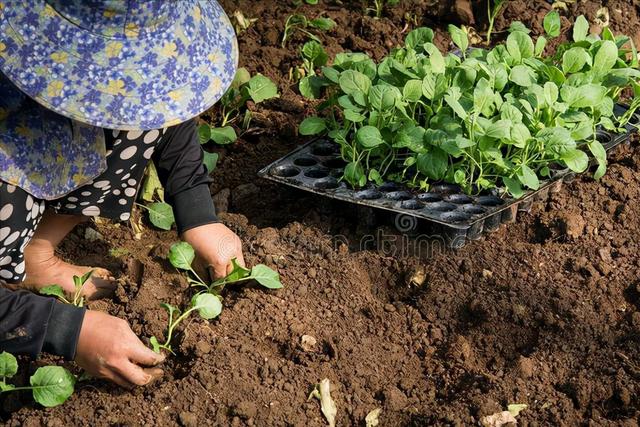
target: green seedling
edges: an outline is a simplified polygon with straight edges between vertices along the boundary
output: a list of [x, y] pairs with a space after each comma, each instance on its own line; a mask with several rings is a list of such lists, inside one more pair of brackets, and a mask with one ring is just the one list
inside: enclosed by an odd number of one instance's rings
[[80, 277], [78, 276], [73, 276], [73, 278], [75, 289], [72, 299], [68, 299], [67, 295], [61, 286], [57, 285], [52, 285], [45, 287], [40, 290], [40, 294], [48, 296], [53, 296], [60, 300], [61, 302], [79, 307], [83, 307], [85, 302], [84, 296], [82, 296], [82, 292], [86, 283], [95, 271], [92, 270]]
[[304, 44], [301, 51], [303, 62], [302, 67], [298, 70], [298, 74], [302, 76], [299, 82], [299, 89], [301, 94], [307, 98], [312, 99], [318, 99], [321, 95], [321, 90], [323, 86], [323, 79], [316, 76], [316, 69], [325, 66], [328, 60], [328, 55], [320, 43], [312, 40]]
[[163, 350], [173, 353], [170, 344], [176, 327], [196, 310], [203, 319], [209, 320], [218, 317], [222, 310], [222, 304], [220, 294], [226, 284], [234, 284], [253, 280], [270, 289], [278, 289], [282, 287], [278, 273], [264, 265], [258, 265], [249, 270], [239, 265], [235, 259], [232, 260], [233, 268], [232, 272], [224, 278], [215, 281], [209, 284], [202, 279], [192, 267], [195, 257], [195, 250], [187, 242], [180, 242], [173, 245], [170, 249], [168, 257], [171, 264], [178, 269], [188, 273], [187, 278], [191, 286], [200, 290], [192, 299], [190, 308], [182, 313], [178, 308], [168, 304], [160, 304], [168, 313], [168, 324], [165, 343], [161, 344], [155, 336], [150, 338], [150, 342], [154, 351], [158, 353]]
[[[638, 101], [631, 102], [630, 111], [618, 118], [613, 109], [626, 89], [640, 95], [640, 74], [635, 46], [628, 37], [615, 35], [606, 27], [601, 37], [589, 34], [589, 24], [584, 17], [578, 17], [573, 29], [573, 41], [561, 43], [553, 56], [544, 55], [547, 38], [532, 39], [522, 24], [515, 26], [505, 41], [492, 48], [470, 48], [468, 32], [451, 25], [448, 30], [460, 53], [442, 54], [433, 43], [434, 31], [422, 27], [409, 33], [403, 47], [395, 49], [378, 64], [364, 53], [337, 54], [332, 66], [322, 68], [322, 84], [328, 97], [318, 108], [324, 114], [303, 120], [299, 130], [302, 135], [327, 134], [339, 147], [342, 158], [347, 162], [342, 179], [354, 187], [391, 180], [425, 190], [437, 182], [458, 184], [469, 194], [494, 189], [517, 198], [523, 195], [526, 189], [536, 190], [550, 175], [552, 165], [560, 165], [578, 173], [587, 170], [591, 160], [597, 162], [596, 179], [602, 177], [607, 167], [606, 151], [596, 137], [599, 128], [618, 133], [640, 106]], [[556, 37], [561, 32], [559, 16], [552, 12], [544, 21], [547, 37]]]
[[487, 0], [489, 26], [487, 31], [486, 40], [487, 45], [490, 45], [495, 22], [495, 20], [498, 16], [503, 8], [507, 0]]
[[219, 316], [222, 310], [222, 304], [219, 296], [208, 293], [201, 293], [194, 296], [192, 299], [190, 308], [182, 313], [178, 308], [164, 303], [160, 305], [168, 312], [168, 325], [166, 333], [166, 340], [162, 345], [155, 336], [150, 337], [150, 342], [153, 350], [159, 354], [163, 349], [173, 354], [171, 346], [171, 342], [175, 328], [183, 321], [189, 317], [196, 310], [202, 319], [209, 320], [213, 319]]
[[75, 376], [62, 367], [56, 366], [47, 366], [38, 368], [30, 378], [30, 386], [17, 387], [5, 381], [15, 376], [18, 370], [18, 366], [17, 359], [11, 354], [3, 351], [0, 355], [0, 394], [25, 390], [31, 390], [34, 400], [43, 406], [48, 407], [53, 407], [63, 404], [73, 393], [76, 380]]
[[245, 268], [239, 265], [236, 259], [232, 260], [233, 271], [225, 277], [210, 283], [205, 282], [195, 271], [192, 266], [195, 256], [195, 251], [187, 242], [181, 242], [173, 245], [170, 249], [168, 259], [173, 266], [178, 269], [189, 273], [188, 280], [191, 286], [200, 289], [204, 292], [209, 292], [219, 294], [226, 285], [245, 282], [253, 280], [265, 287], [269, 289], [280, 289], [282, 286], [278, 273], [267, 266], [262, 264], [257, 265], [250, 269]]
[[395, 6], [399, 4], [400, 0], [373, 0], [373, 7], [367, 8], [367, 10], [373, 12], [378, 19], [382, 18], [384, 11], [385, 7], [390, 6]]
[[[156, 227], [162, 230], [170, 231], [175, 221], [172, 207], [164, 201], [164, 189], [159, 178], [153, 162], [150, 162], [146, 170], [142, 188], [140, 192], [140, 198], [147, 204], [137, 204], [137, 206], [147, 211], [149, 215], [150, 222]], [[207, 159], [205, 154], [205, 164]]]
[[[199, 128], [199, 134], [201, 145], [213, 141], [219, 145], [228, 145], [236, 141], [238, 137], [235, 129], [231, 126], [242, 116], [241, 129], [248, 129], [252, 118], [251, 112], [247, 107], [247, 102], [251, 101], [255, 104], [259, 104], [265, 101], [279, 97], [278, 89], [275, 83], [268, 78], [260, 74], [253, 76], [244, 68], [240, 67], [231, 86], [219, 102], [221, 109], [221, 122], [219, 126], [212, 126], [208, 124], [202, 124]], [[215, 168], [218, 157], [216, 153], [205, 153], [205, 164], [210, 172]]]
[[308, 19], [304, 14], [293, 14], [288, 17], [286, 21], [281, 45], [284, 48], [294, 33], [299, 32], [303, 33], [308, 38], [320, 43], [321, 41], [318, 36], [311, 32], [311, 30], [328, 31], [332, 30], [336, 26], [336, 22], [330, 18], [322, 17], [318, 17], [314, 19]]

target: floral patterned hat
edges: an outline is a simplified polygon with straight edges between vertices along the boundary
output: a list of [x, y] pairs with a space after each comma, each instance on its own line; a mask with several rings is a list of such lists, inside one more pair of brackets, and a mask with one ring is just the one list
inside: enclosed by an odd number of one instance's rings
[[25, 95], [0, 73], [0, 143], [0, 181], [20, 188], [39, 199], [52, 200], [60, 197], [89, 182], [107, 169], [104, 131], [100, 128], [71, 120], [43, 107]]
[[0, 70], [22, 91], [49, 109], [75, 120], [99, 127], [126, 130], [145, 130], [163, 128], [180, 123], [200, 114], [219, 100], [233, 80], [237, 68], [238, 50], [234, 29], [221, 6], [215, 0], [0, 0]]

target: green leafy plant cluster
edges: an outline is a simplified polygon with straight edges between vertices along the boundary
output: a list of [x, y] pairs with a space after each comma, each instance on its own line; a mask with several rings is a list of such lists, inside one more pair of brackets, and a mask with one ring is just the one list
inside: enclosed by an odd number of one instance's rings
[[63, 404], [73, 393], [76, 380], [75, 376], [62, 367], [56, 366], [46, 366], [38, 368], [30, 378], [30, 386], [17, 386], [7, 383], [7, 380], [15, 376], [18, 371], [18, 363], [16, 358], [11, 354], [3, 351], [0, 355], [0, 394], [25, 390], [31, 390], [34, 400], [43, 406], [48, 407], [53, 407]]
[[329, 57], [321, 43], [311, 40], [304, 44], [301, 50], [301, 54], [303, 61], [302, 66], [295, 70], [294, 75], [299, 81], [298, 86], [301, 94], [305, 97], [311, 99], [318, 99], [321, 95], [322, 87], [324, 86], [323, 79], [316, 74], [316, 69], [320, 68], [327, 65]]
[[252, 280], [269, 289], [279, 289], [283, 287], [278, 273], [265, 265], [259, 264], [250, 269], [243, 268], [234, 258], [232, 262], [232, 271], [225, 277], [209, 283], [201, 278], [193, 268], [193, 263], [195, 259], [195, 251], [187, 242], [180, 242], [173, 245], [170, 249], [168, 259], [175, 268], [188, 273], [187, 278], [191, 287], [199, 289], [198, 293], [193, 297], [189, 308], [182, 313], [177, 307], [164, 303], [160, 305], [168, 312], [168, 323], [165, 342], [161, 344], [155, 336], [150, 338], [150, 342], [154, 351], [159, 352], [163, 349], [172, 353], [171, 342], [173, 333], [178, 324], [188, 318], [192, 313], [197, 312], [204, 320], [210, 320], [219, 316], [223, 307], [221, 293], [226, 285], [242, 283]]
[[48, 296], [53, 296], [60, 300], [61, 302], [79, 307], [83, 307], [86, 299], [81, 295], [85, 285], [95, 271], [91, 270], [82, 276], [73, 276], [75, 290], [71, 298], [68, 297], [62, 287], [56, 284], [47, 286], [39, 290], [40, 294]]
[[[234, 143], [238, 138], [236, 130], [232, 125], [242, 116], [242, 122], [238, 127], [245, 130], [249, 128], [252, 116], [251, 112], [247, 107], [247, 102], [252, 101], [255, 105], [279, 96], [278, 89], [275, 83], [268, 78], [260, 74], [252, 76], [245, 68], [239, 68], [232, 84], [220, 101], [221, 114], [221, 122], [219, 126], [212, 126], [206, 123], [200, 125], [198, 130], [200, 142], [203, 146], [211, 141], [218, 145], [228, 145]], [[150, 222], [156, 227], [162, 230], [170, 231], [175, 221], [172, 207], [164, 201], [164, 191], [152, 162], [146, 170], [140, 198], [146, 203], [137, 205], [148, 212]], [[204, 150], [203, 162], [209, 173], [214, 172], [219, 158], [218, 154]]]
[[[240, 127], [247, 130], [251, 121], [251, 112], [247, 107], [247, 102], [252, 101], [255, 105], [279, 96], [276, 84], [267, 77], [261, 74], [252, 75], [244, 68], [239, 68], [231, 86], [219, 102], [221, 110], [221, 122], [219, 126], [201, 125], [199, 129], [200, 143], [205, 144], [211, 140], [220, 145], [226, 145], [235, 142], [238, 137], [235, 129], [230, 125], [242, 116], [242, 123]], [[205, 157], [205, 164], [210, 171], [214, 170], [217, 157], [214, 153], [208, 153]]]
[[589, 153], [598, 162], [597, 179], [606, 172], [606, 151], [596, 137], [596, 130], [601, 127], [610, 131], [619, 131], [639, 106], [635, 98], [629, 111], [622, 117], [615, 117], [614, 108], [626, 88], [640, 93], [637, 52], [629, 37], [615, 35], [606, 27], [600, 37], [589, 33], [589, 23], [581, 15], [574, 24], [572, 41], [560, 44], [554, 56], [544, 56], [547, 38], [560, 35], [560, 16], [554, 11], [543, 22], [547, 35], [532, 39], [523, 25], [513, 26], [506, 41], [490, 49], [470, 48], [468, 33], [457, 27], [449, 25], [449, 32], [460, 53], [442, 54], [433, 43], [434, 33], [430, 28], [419, 28], [409, 33], [403, 47], [395, 49], [378, 64], [364, 53], [344, 53], [337, 55], [332, 66], [322, 68], [322, 85], [326, 90], [327, 100], [319, 106], [324, 116], [306, 118], [299, 127], [302, 135], [317, 135], [325, 133], [340, 146], [341, 156], [348, 162], [342, 178], [356, 188], [386, 179], [425, 189], [435, 182], [456, 183], [469, 193], [498, 187], [519, 198], [526, 188], [536, 190], [555, 165], [583, 173], [589, 165]]

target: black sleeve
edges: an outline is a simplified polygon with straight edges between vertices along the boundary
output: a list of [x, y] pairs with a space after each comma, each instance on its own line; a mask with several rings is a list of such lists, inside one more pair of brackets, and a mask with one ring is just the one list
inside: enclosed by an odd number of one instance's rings
[[196, 118], [175, 126], [167, 128], [155, 151], [153, 159], [157, 169], [159, 178], [165, 189], [165, 199], [173, 208], [179, 234], [201, 225], [219, 222], [208, 186], [212, 181], [204, 164], [204, 153], [199, 141]]
[[60, 355], [71, 361], [75, 358], [77, 343], [85, 311], [84, 309], [60, 303], [52, 298], [43, 297], [24, 291], [18, 291], [14, 292], [0, 287], [0, 351], [5, 351], [17, 355], [25, 355], [35, 358], [42, 352]]

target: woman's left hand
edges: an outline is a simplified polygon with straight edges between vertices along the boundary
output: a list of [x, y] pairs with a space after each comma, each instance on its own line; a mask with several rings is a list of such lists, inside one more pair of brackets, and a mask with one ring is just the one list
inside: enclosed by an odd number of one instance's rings
[[214, 275], [214, 279], [222, 278], [229, 274], [232, 270], [231, 260], [235, 258], [241, 266], [245, 266], [242, 249], [242, 243], [239, 237], [231, 230], [222, 223], [216, 223], [214, 224], [208, 224], [190, 229], [183, 233], [182, 238], [194, 248], [197, 254]]

